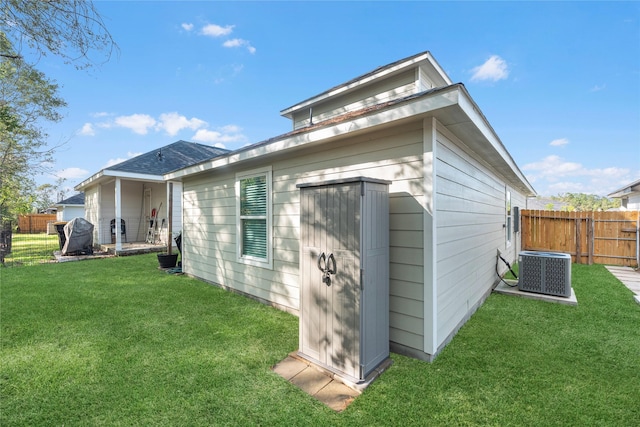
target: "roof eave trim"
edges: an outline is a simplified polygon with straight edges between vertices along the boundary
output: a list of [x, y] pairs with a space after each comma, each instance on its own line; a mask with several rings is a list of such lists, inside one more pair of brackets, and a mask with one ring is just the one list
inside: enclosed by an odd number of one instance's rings
[[611, 193], [606, 196], [615, 198], [624, 197], [636, 193], [640, 193], [640, 179], [622, 187], [618, 189]]
[[127, 172], [104, 169], [81, 183], [74, 187], [74, 190], [79, 191], [84, 191], [84, 189], [97, 182], [102, 178], [105, 177], [121, 178], [133, 180], [145, 181], [164, 182], [163, 176], [161, 175]]
[[163, 176], [164, 180], [178, 180], [187, 176], [200, 173], [285, 150], [319, 142], [323, 142], [340, 137], [350, 133], [363, 131], [369, 128], [385, 124], [390, 124], [396, 121], [426, 114], [432, 111], [458, 104], [458, 85], [453, 85], [445, 90], [439, 91], [434, 95], [403, 102], [375, 112], [351, 120], [322, 127], [305, 132], [290, 136], [284, 136], [266, 144], [261, 144], [256, 147], [233, 152], [226, 156], [217, 158], [192, 166], [168, 173]]
[[461, 91], [463, 95], [460, 98], [460, 106], [476, 127], [484, 136], [486, 140], [500, 155], [500, 156], [524, 185], [532, 197], [538, 194], [520, 169], [500, 139], [495, 131], [481, 111], [466, 89], [465, 85], [460, 85]]

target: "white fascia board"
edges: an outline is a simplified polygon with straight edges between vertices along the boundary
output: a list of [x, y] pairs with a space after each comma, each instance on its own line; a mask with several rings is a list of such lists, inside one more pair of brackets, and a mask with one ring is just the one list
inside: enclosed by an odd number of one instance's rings
[[399, 120], [416, 118], [420, 115], [425, 115], [435, 110], [455, 105], [459, 100], [457, 87], [453, 87], [449, 90], [440, 92], [436, 95], [422, 98], [392, 106], [384, 110], [347, 121], [305, 132], [251, 148], [233, 153], [223, 158], [219, 157], [196, 165], [170, 172], [164, 175], [164, 180], [179, 180], [183, 177], [235, 164], [244, 161], [315, 143], [325, 142], [352, 133], [364, 131], [370, 128], [382, 125], [390, 125]]
[[54, 204], [53, 207], [67, 208], [68, 207], [82, 207], [85, 205], [83, 204]]
[[362, 85], [383, 77], [411, 67], [423, 61], [428, 61], [433, 67], [441, 75], [448, 85], [452, 84], [451, 80], [429, 52], [425, 53], [409, 60], [381, 70], [349, 84], [339, 86], [332, 90], [320, 94], [285, 109], [280, 112], [281, 116], [291, 119], [294, 112], [305, 108], [311, 105], [352, 90]]
[[83, 181], [74, 187], [75, 192], [76, 191], [84, 191], [84, 189], [99, 179], [104, 175], [104, 170], [101, 170], [101, 171], [93, 175], [84, 181]]
[[104, 171], [104, 176], [111, 176], [116, 177], [133, 180], [145, 181], [149, 181], [164, 182], [163, 175], [156, 175], [140, 173], [128, 172], [108, 170], [108, 169]]
[[447, 85], [451, 85], [454, 83], [453, 82], [448, 75], [440, 65], [435, 59], [428, 51], [426, 54], [429, 62], [445, 81]]
[[629, 195], [636, 192], [640, 193], [640, 180], [631, 183], [607, 195], [607, 197], [617, 198]]
[[116, 177], [133, 180], [146, 181], [163, 182], [163, 175], [156, 175], [109, 170], [110, 169], [103, 169], [86, 180], [75, 186], [73, 190], [80, 191], [84, 191], [84, 189], [95, 183], [99, 182], [103, 177]]
[[519, 168], [506, 148], [477, 105], [463, 86], [462, 87], [459, 103], [460, 107], [470, 119], [474, 125], [482, 134], [494, 150], [495, 150], [532, 195], [536, 195], [536, 192]]

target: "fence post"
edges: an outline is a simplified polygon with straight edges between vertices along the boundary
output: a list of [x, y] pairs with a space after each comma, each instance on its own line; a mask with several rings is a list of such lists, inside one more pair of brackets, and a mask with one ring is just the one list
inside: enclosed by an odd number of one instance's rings
[[593, 228], [595, 223], [594, 218], [587, 218], [587, 246], [589, 253], [589, 258], [587, 261], [591, 266], [593, 263], [593, 255], [595, 243], [593, 238], [594, 232]]
[[581, 250], [582, 250], [581, 245], [581, 218], [575, 218], [576, 232], [576, 264], [581, 264], [582, 253]]

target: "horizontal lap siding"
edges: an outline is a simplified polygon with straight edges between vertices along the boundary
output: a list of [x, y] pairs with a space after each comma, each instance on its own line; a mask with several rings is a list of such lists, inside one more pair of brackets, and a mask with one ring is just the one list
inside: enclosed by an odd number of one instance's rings
[[437, 266], [438, 302], [438, 339], [441, 344], [468, 315], [473, 308], [491, 288], [496, 278], [495, 268], [496, 252], [498, 248], [504, 250], [505, 234], [503, 226], [505, 219], [505, 184], [483, 164], [473, 159], [474, 155], [463, 150], [443, 134], [439, 132], [437, 152], [436, 178]]
[[273, 173], [273, 246], [274, 270], [270, 270], [238, 264], [235, 253], [236, 238], [234, 181], [236, 172], [242, 172], [245, 168], [235, 169], [224, 175], [212, 174], [189, 178], [184, 182], [184, 220], [186, 273], [254, 295], [296, 311], [299, 307], [299, 191], [296, 184], [360, 176], [365, 176], [393, 181], [390, 187], [390, 339], [401, 344], [421, 349], [423, 330], [423, 308], [422, 189], [422, 123], [412, 125], [348, 139], [280, 156], [262, 164], [271, 166]]
[[[350, 112], [356, 111], [366, 107], [382, 103], [395, 99], [399, 99], [412, 94], [416, 92], [416, 76], [414, 70], [409, 70], [386, 80], [382, 85], [379, 81], [376, 85], [360, 88], [351, 93], [341, 96], [336, 97], [314, 106], [312, 111], [314, 124], [319, 122]], [[309, 110], [305, 110], [294, 115], [294, 129], [298, 129], [309, 125]]]
[[184, 184], [184, 205], [183, 252], [185, 260], [183, 267], [187, 273], [211, 282], [231, 288], [286, 307], [298, 307], [298, 271], [277, 258], [278, 251], [274, 249], [274, 269], [270, 270], [238, 263], [236, 258], [236, 237], [235, 172], [222, 175], [208, 175], [188, 180]]

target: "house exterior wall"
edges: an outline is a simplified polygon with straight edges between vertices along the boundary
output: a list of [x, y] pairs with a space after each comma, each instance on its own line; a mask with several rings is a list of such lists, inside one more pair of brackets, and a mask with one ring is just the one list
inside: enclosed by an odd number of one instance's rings
[[94, 244], [100, 244], [99, 235], [99, 228], [97, 225], [99, 222], [100, 191], [100, 186], [87, 187], [84, 191], [85, 195], [84, 218], [89, 222], [94, 225], [93, 236], [93, 240]]
[[84, 218], [85, 210], [84, 206], [65, 206], [59, 208], [56, 213], [56, 217], [57, 221], [69, 221], [77, 217], [80, 217]]
[[[142, 198], [142, 182], [134, 181], [121, 180], [121, 218], [125, 221], [127, 242], [137, 241], [142, 234], [140, 217]], [[99, 244], [107, 244], [111, 243], [111, 233], [110, 222], [115, 219], [115, 181], [101, 185], [100, 208], [100, 217], [98, 223], [94, 226], [99, 229]]]
[[[173, 182], [172, 213], [172, 240], [182, 231], [182, 223], [183, 219], [182, 210], [182, 183], [177, 181]], [[168, 207], [169, 200], [169, 196], [167, 193], [167, 199], [166, 204]]]
[[[496, 272], [497, 249], [501, 250], [504, 258], [511, 262], [515, 260], [520, 239], [511, 226], [511, 235], [507, 242], [507, 220], [506, 199], [509, 191], [512, 206], [525, 207], [526, 197], [507, 185], [490, 167], [479, 161], [480, 155], [469, 150], [454, 136], [440, 126], [437, 133], [435, 176], [435, 214], [437, 299], [436, 303], [438, 348], [446, 343], [484, 300], [498, 279]], [[504, 271], [505, 266], [498, 264], [499, 271]]]
[[640, 210], [640, 194], [636, 194], [636, 195], [629, 196], [626, 205], [626, 209], [629, 210]]
[[[125, 220], [127, 242], [146, 241], [147, 234], [152, 208], [158, 210], [158, 226], [162, 242], [166, 242], [168, 227], [168, 196], [166, 183], [147, 182], [121, 179], [121, 218]], [[82, 216], [94, 225], [94, 243], [99, 244], [111, 244], [111, 232], [110, 223], [115, 217], [115, 180], [107, 183], [89, 187], [85, 189], [85, 205], [82, 211], [73, 217]], [[182, 183], [174, 183], [172, 235], [175, 237], [182, 230], [182, 193]], [[150, 199], [145, 201], [144, 190], [150, 188]]]
[[[511, 206], [525, 207], [526, 197], [507, 185], [497, 173], [440, 124], [436, 124], [433, 153], [425, 153], [425, 127], [422, 120], [380, 131], [300, 150], [295, 153], [256, 160], [246, 165], [184, 177], [184, 192], [183, 270], [188, 274], [249, 295], [296, 314], [299, 308], [299, 191], [295, 184], [361, 176], [390, 180], [390, 278], [389, 305], [390, 341], [392, 350], [428, 360], [441, 349], [488, 295], [498, 279], [496, 272], [497, 248], [511, 263], [518, 253], [519, 235], [513, 231], [508, 246], [506, 236], [506, 193], [511, 193]], [[238, 263], [236, 255], [236, 204], [235, 185], [236, 173], [267, 166], [271, 167], [273, 184], [273, 270]], [[425, 183], [433, 181], [433, 193], [425, 188]], [[499, 271], [504, 273], [505, 265], [498, 265]]]
[[[343, 96], [332, 98], [313, 106], [313, 121], [315, 123], [353, 111], [359, 110], [368, 106], [383, 103], [392, 99], [396, 99], [416, 93], [416, 69], [409, 69], [380, 83], [363, 87], [356, 90]], [[293, 115], [293, 128], [298, 129], [309, 125], [309, 110], [305, 109]]]
[[423, 225], [422, 121], [412, 124], [393, 128], [364, 136], [354, 137], [287, 155], [264, 160], [259, 166], [272, 166], [273, 191], [273, 270], [241, 264], [236, 259], [235, 173], [258, 167], [254, 164], [236, 168], [225, 168], [224, 173], [211, 173], [185, 177], [183, 200], [184, 206], [183, 270], [187, 273], [213, 283], [251, 295], [296, 314], [299, 308], [299, 191], [295, 184], [359, 176], [391, 180], [390, 196], [390, 339], [406, 346], [416, 345], [422, 335]]

